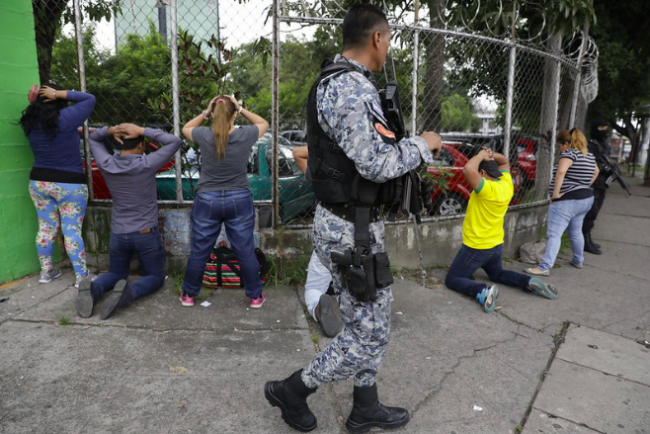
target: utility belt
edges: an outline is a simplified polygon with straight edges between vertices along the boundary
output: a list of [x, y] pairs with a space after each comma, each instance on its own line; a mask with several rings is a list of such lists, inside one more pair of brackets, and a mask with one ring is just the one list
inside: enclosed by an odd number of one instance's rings
[[[329, 211], [349, 221], [346, 212], [353, 217], [355, 226], [355, 246], [344, 250], [332, 250], [330, 256], [333, 263], [338, 265], [338, 270], [341, 274], [344, 286], [352, 296], [361, 302], [373, 302], [377, 300], [377, 290], [388, 286], [394, 283], [387, 252], [370, 253], [370, 238], [369, 225], [371, 221], [371, 215], [381, 215], [376, 207], [364, 206], [338, 205], [332, 209], [343, 214], [338, 214], [334, 211]], [[327, 210], [328, 204], [322, 204]]]
[[[349, 222], [354, 223], [358, 207], [352, 204], [344, 203], [321, 203], [321, 206], [333, 214]], [[374, 206], [369, 208], [369, 223], [373, 223], [381, 220], [383, 217], [379, 207]]]

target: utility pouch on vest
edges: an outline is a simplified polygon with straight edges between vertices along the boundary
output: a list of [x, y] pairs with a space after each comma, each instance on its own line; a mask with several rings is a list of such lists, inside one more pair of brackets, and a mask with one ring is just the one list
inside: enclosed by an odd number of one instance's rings
[[391, 285], [394, 281], [390, 268], [390, 264], [388, 256], [386, 252], [378, 252], [373, 255], [374, 265], [374, 272], [376, 287], [383, 288]]

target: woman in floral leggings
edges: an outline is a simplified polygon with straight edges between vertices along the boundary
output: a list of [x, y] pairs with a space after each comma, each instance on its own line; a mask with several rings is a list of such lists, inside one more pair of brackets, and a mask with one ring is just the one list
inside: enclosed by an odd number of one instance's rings
[[[87, 180], [83, 170], [77, 129], [89, 116], [95, 104], [95, 96], [85, 93], [64, 90], [58, 86], [52, 84], [39, 88], [34, 84], [28, 95], [30, 104], [23, 113], [20, 122], [31, 146], [35, 159], [30, 176], [29, 192], [36, 208], [39, 228], [36, 238], [36, 244], [41, 270], [39, 283], [48, 283], [62, 274], [60, 269], [53, 267], [53, 251], [59, 229], [60, 227], [65, 241], [65, 249], [72, 263], [76, 275], [75, 288], [83, 279], [95, 277], [88, 272], [82, 235], [82, 227], [87, 205], [88, 193]], [[68, 102], [75, 102], [74, 106], [68, 106]]]

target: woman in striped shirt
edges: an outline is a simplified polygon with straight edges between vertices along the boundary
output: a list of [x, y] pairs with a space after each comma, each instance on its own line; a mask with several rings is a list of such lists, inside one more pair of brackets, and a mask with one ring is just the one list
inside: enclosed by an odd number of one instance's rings
[[596, 164], [594, 155], [588, 152], [587, 141], [580, 129], [575, 128], [570, 131], [566, 130], [559, 132], [557, 139], [557, 143], [561, 152], [558, 163], [554, 168], [553, 175], [549, 188], [551, 199], [547, 223], [547, 236], [548, 240], [545, 255], [537, 267], [524, 269], [527, 274], [548, 276], [550, 270], [553, 266], [561, 245], [561, 237], [566, 229], [572, 245], [573, 257], [570, 263], [577, 268], [582, 268], [584, 259], [584, 237], [582, 233], [582, 226], [585, 216], [590, 209], [594, 200], [593, 192], [591, 185], [598, 175], [599, 171]]

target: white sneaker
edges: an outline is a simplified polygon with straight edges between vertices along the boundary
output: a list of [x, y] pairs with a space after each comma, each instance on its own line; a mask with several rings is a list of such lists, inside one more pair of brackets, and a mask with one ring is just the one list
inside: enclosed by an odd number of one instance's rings
[[60, 268], [54, 268], [50, 271], [41, 271], [39, 280], [38, 282], [42, 284], [49, 283], [53, 280], [61, 276], [62, 272]]
[[98, 276], [93, 273], [89, 272], [86, 276], [82, 277], [77, 276], [76, 279], [74, 286], [74, 287], [78, 289], [80, 285], [81, 282], [86, 279], [90, 279], [90, 282], [94, 281]]

